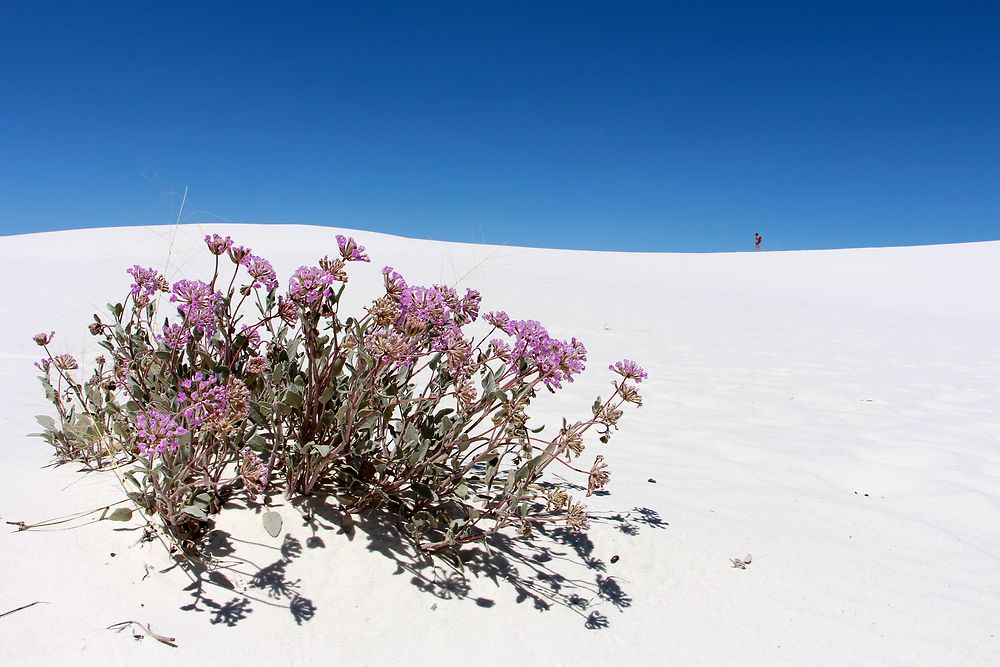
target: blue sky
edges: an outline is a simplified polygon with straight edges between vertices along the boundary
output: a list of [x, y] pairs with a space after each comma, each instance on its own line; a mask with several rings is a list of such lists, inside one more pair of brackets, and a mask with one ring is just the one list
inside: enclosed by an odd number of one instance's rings
[[98, 226], [168, 224], [174, 221], [185, 186], [190, 190], [183, 220], [334, 225], [427, 238], [583, 249], [706, 251], [747, 249], [758, 230], [770, 249], [903, 245], [1000, 239], [1000, 3], [635, 3], [577, 2], [449, 3], [2, 3], [0, 16], [0, 234]]

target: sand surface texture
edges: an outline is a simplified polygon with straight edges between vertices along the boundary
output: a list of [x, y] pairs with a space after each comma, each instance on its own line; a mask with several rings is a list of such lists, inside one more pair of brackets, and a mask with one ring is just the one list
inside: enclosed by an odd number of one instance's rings
[[[559, 251], [422, 241], [355, 231], [374, 263], [352, 267], [347, 306], [358, 309], [379, 292], [382, 264], [394, 265], [412, 284], [443, 282], [482, 290], [484, 310], [505, 309], [515, 318], [541, 320], [557, 337], [583, 339], [590, 353], [587, 372], [560, 394], [537, 403], [532, 422], [557, 428], [561, 416], [586, 415], [595, 396], [610, 390], [608, 364], [627, 356], [648, 369], [644, 408], [627, 413], [611, 445], [590, 444], [584, 458], [603, 452], [612, 472], [609, 494], [586, 499], [595, 523], [585, 537], [501, 542], [490, 552], [470, 553], [466, 576], [423, 560], [378, 517], [358, 519], [352, 531], [323, 509], [308, 523], [300, 506], [277, 499], [284, 526], [280, 538], [268, 537], [254, 511], [223, 512], [211, 537], [219, 568], [193, 575], [175, 566], [158, 543], [139, 543], [140, 523], [80, 522], [21, 532], [3, 521], [35, 522], [102, 506], [123, 497], [112, 474], [79, 474], [75, 465], [54, 466], [44, 442], [24, 435], [37, 430], [33, 415], [51, 412], [36, 381], [34, 332], [57, 330], [54, 349], [90, 361], [100, 350], [86, 329], [92, 314], [123, 298], [131, 281], [124, 270], [135, 263], [161, 268], [171, 280], [210, 275], [211, 261], [200, 239], [207, 232], [225, 233], [272, 261], [284, 285], [293, 269], [336, 251], [333, 228], [220, 225], [86, 230], [0, 238], [1, 322], [0, 405], [4, 482], [0, 487], [0, 613], [36, 601], [46, 602], [0, 618], [0, 664], [336, 664], [540, 665], [653, 664], [997, 664], [1000, 660], [1000, 277], [1000, 243], [856, 250], [714, 254], [627, 254]], [[106, 628], [131, 619], [176, 639], [176, 648]], [[731, 565], [750, 552], [753, 562], [744, 570]]]

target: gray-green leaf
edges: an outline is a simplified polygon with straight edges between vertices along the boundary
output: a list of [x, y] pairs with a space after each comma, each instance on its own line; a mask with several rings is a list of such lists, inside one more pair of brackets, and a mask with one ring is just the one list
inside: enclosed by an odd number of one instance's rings
[[108, 520], [115, 521], [125, 522], [131, 519], [133, 512], [130, 508], [120, 507], [114, 510], [111, 514], [106, 517]]
[[263, 514], [263, 524], [265, 529], [271, 537], [276, 537], [280, 534], [282, 526], [282, 519], [280, 515], [273, 511], [269, 511]]
[[37, 415], [35, 418], [38, 423], [44, 428], [51, 430], [55, 430], [55, 421], [51, 416], [47, 415]]

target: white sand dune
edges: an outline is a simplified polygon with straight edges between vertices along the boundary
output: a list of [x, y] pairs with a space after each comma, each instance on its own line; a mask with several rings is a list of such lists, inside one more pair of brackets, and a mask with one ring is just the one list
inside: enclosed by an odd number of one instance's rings
[[[1000, 242], [907, 248], [719, 254], [631, 254], [541, 250], [421, 241], [354, 231], [374, 262], [354, 269], [347, 294], [358, 307], [378, 290], [381, 264], [393, 264], [413, 283], [447, 282], [481, 289], [485, 309], [504, 308], [515, 317], [540, 319], [556, 336], [582, 338], [591, 353], [586, 374], [532, 414], [537, 422], [586, 413], [595, 395], [608, 393], [608, 363], [628, 356], [648, 369], [644, 408], [628, 413], [610, 446], [591, 445], [588, 454], [604, 453], [612, 469], [610, 494], [586, 499], [598, 518], [585, 540], [512, 545], [474, 563], [478, 577], [431, 567], [374, 521], [362, 522], [351, 536], [322, 515], [314, 531], [290, 504], [279, 506], [290, 541], [269, 538], [251, 512], [223, 513], [216, 528], [225, 567], [195, 586], [156, 544], [138, 544], [138, 526], [104, 522], [26, 531], [0, 530], [0, 613], [37, 600], [48, 602], [0, 618], [0, 664], [157, 664], [181, 660], [209, 664], [745, 664], [997, 664], [1000, 660], [1000, 255]], [[0, 521], [34, 522], [104, 505], [122, 496], [112, 475], [78, 473], [75, 466], [45, 467], [52, 459], [43, 441], [24, 437], [48, 409], [36, 380], [34, 332], [57, 329], [56, 348], [90, 360], [99, 350], [85, 328], [92, 314], [125, 295], [133, 262], [162, 268], [173, 279], [210, 270], [200, 238], [208, 231], [225, 233], [272, 260], [281, 278], [335, 248], [332, 228], [219, 225], [87, 230], [0, 238], [3, 337], [0, 382], [4, 484], [0, 488]], [[177, 649], [105, 629], [130, 619], [176, 639]], [[746, 570], [731, 568], [730, 558], [754, 556]]]

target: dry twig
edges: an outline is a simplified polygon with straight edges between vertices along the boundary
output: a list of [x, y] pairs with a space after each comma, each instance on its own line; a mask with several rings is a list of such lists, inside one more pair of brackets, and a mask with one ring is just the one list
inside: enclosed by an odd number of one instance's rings
[[7, 616], [21, 610], [26, 609], [35, 605], [40, 604], [49, 604], [45, 601], [36, 601], [0, 614], [0, 618]]
[[175, 643], [175, 638], [163, 636], [153, 632], [148, 624], [144, 624], [134, 621], [128, 620], [108, 626], [109, 630], [113, 629], [120, 632], [132, 626], [135, 626], [147, 634], [144, 635], [132, 634], [136, 640], [140, 640], [145, 636], [149, 636], [162, 643], [172, 647], [178, 647]]

